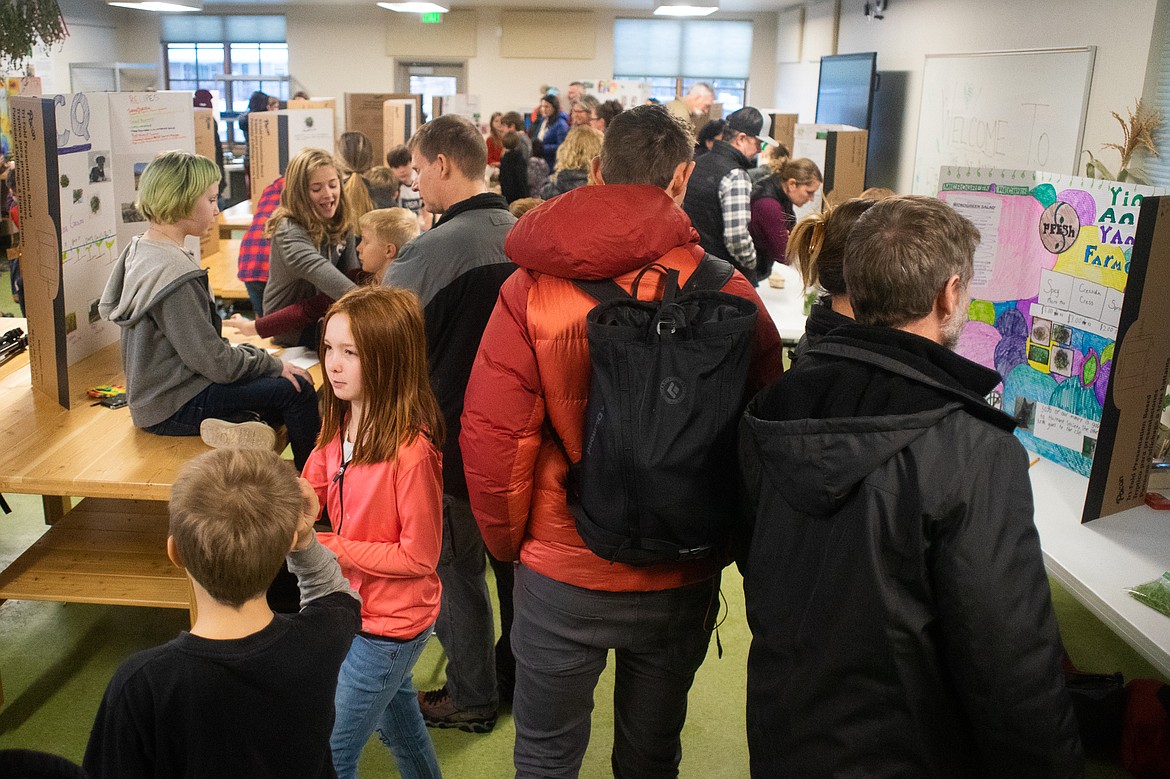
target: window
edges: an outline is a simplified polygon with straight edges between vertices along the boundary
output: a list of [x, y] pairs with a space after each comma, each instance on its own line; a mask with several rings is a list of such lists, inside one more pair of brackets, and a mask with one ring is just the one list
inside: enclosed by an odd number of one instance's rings
[[616, 19], [614, 31], [614, 78], [648, 81], [652, 87], [651, 96], [665, 102], [686, 94], [696, 81], [705, 81], [713, 87], [717, 102], [722, 104], [726, 113], [744, 106], [751, 56], [752, 22], [742, 21], [628, 19]]
[[[1153, 71], [1145, 86], [1143, 105], [1147, 108], [1162, 112], [1164, 116], [1170, 117], [1170, 31], [1160, 24], [1161, 32], [1154, 35], [1149, 56], [1151, 64], [1147, 72]], [[1136, 166], [1154, 186], [1170, 186], [1170, 125], [1164, 124], [1154, 135], [1155, 146], [1158, 150], [1157, 156], [1144, 152], [1139, 153]], [[1164, 16], [1159, 10], [1158, 17]]]
[[176, 15], [163, 17], [164, 62], [167, 88], [181, 90], [207, 89], [213, 96], [213, 108], [220, 121], [220, 137], [228, 144], [243, 140], [234, 119], [247, 110], [250, 95], [255, 91], [262, 91], [285, 102], [289, 96], [288, 47], [285, 38], [285, 20], [283, 16], [206, 16], [192, 17]]

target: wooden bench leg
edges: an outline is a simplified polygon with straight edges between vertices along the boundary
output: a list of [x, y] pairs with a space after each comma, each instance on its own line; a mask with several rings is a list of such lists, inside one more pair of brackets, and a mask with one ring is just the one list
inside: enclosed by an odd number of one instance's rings
[[62, 518], [72, 508], [71, 498], [66, 496], [53, 496], [47, 495], [42, 497], [43, 510], [46, 524], [51, 525]]

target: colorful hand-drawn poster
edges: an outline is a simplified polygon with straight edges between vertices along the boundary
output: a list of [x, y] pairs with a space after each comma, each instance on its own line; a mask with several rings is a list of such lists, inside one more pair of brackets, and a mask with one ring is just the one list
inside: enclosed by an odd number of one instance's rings
[[968, 322], [957, 350], [961, 355], [995, 369], [1004, 380], [990, 399], [1018, 421], [1017, 435], [1029, 449], [1082, 475], [1089, 476], [1111, 372], [1139, 208], [1144, 197], [1161, 191], [1148, 187], [1032, 171], [942, 167], [939, 196], [978, 227], [982, 240], [975, 257]]
[[41, 80], [35, 76], [28, 76], [12, 75], [3, 79], [4, 88], [0, 92], [0, 153], [6, 157], [11, 156], [13, 142], [8, 103], [9, 98], [17, 96], [41, 96]]

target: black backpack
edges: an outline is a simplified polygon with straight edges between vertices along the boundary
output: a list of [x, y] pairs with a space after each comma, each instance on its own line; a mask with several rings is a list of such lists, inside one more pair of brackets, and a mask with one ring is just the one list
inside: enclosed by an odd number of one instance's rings
[[[707, 255], [680, 291], [678, 271], [651, 263], [636, 276], [630, 296], [613, 280], [573, 282], [599, 302], [586, 317], [592, 374], [579, 463], [569, 462], [568, 502], [582, 540], [595, 554], [611, 561], [637, 565], [705, 558], [722, 549], [735, 514], [737, 502], [736, 427], [747, 400], [747, 381], [758, 312], [754, 302], [719, 291], [735, 271], [728, 262]], [[636, 300], [641, 277], [653, 269], [666, 276], [663, 300], [656, 302]]]

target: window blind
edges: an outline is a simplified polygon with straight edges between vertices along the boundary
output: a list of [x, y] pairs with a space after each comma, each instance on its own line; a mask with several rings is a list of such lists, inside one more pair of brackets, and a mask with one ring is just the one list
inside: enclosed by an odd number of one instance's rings
[[616, 19], [614, 30], [614, 75], [634, 75], [650, 77], [678, 77], [746, 79], [749, 74], [752, 38], [752, 23], [747, 21], [626, 19]]
[[[1144, 104], [1163, 113], [1165, 119], [1155, 135], [1155, 143], [1159, 156], [1143, 153], [1136, 166], [1144, 172], [1151, 183], [1156, 186], [1170, 186], [1170, 32], [1163, 27], [1160, 33], [1160, 39], [1152, 42], [1152, 52], [1158, 50], [1152, 88], [1147, 86]], [[1163, 16], [1160, 12], [1156, 18]]]
[[245, 15], [217, 16], [185, 15], [167, 15], [162, 18], [162, 43], [206, 42], [211, 43], [286, 43], [286, 21], [284, 16], [267, 16]]

